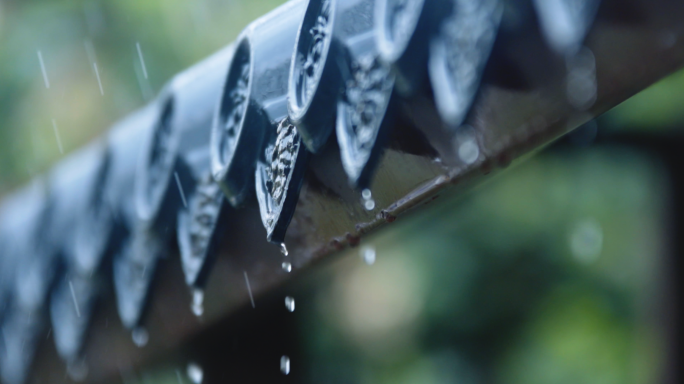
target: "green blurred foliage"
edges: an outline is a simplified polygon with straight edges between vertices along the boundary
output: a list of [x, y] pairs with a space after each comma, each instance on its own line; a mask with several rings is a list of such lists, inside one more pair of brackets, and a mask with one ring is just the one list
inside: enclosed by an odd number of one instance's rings
[[[173, 75], [230, 43], [248, 23], [280, 4], [284, 0], [147, 0], [143, 1], [131, 0], [110, 1], [96, 0], [0, 0], [0, 194], [49, 169], [50, 165], [63, 156], [59, 151], [52, 123], [55, 119], [65, 154], [98, 137], [117, 120], [149, 101]], [[101, 95], [93, 63], [88, 56], [91, 46], [105, 95]], [[149, 76], [144, 79], [136, 46], [139, 42]], [[37, 51], [42, 53], [50, 88], [45, 86]]]
[[[463, 198], [445, 202], [382, 233], [303, 285], [297, 312], [306, 358], [293, 364], [306, 371], [311, 383], [535, 383], [554, 384], [577, 383], [648, 383], [660, 380], [664, 359], [657, 298], [664, 254], [667, 179], [658, 162], [636, 152], [614, 146], [585, 149], [569, 149], [541, 154]], [[377, 261], [369, 266], [352, 253], [363, 255], [366, 249], [375, 249]]]
[[612, 126], [621, 130], [640, 130], [656, 132], [672, 132], [679, 133], [684, 122], [684, 109], [682, 105], [684, 98], [684, 70], [680, 70], [629, 99], [607, 113], [606, 117]]

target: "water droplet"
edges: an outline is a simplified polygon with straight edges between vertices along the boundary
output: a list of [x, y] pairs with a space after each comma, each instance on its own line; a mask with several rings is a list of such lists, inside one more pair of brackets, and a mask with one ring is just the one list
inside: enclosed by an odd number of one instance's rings
[[42, 53], [39, 49], [37, 53], [44, 81], [46, 89], [50, 89], [50, 85], [43, 58]]
[[478, 145], [475, 139], [469, 138], [460, 143], [458, 150], [458, 155], [461, 160], [462, 161], [467, 164], [473, 164], [478, 159], [480, 154]]
[[193, 291], [193, 296], [191, 308], [194, 315], [198, 317], [202, 315], [204, 310], [203, 307], [204, 292], [200, 289], [196, 289], [194, 290]]
[[184, 208], [188, 209], [188, 206], [183, 187], [179, 177], [178, 172], [174, 172], [174, 175], [177, 186], [178, 189], [181, 197]]
[[281, 372], [285, 375], [289, 375], [290, 371], [290, 360], [288, 356], [283, 355], [280, 360], [280, 366]]
[[368, 189], [364, 189], [362, 192], [362, 203], [365, 209], [369, 211], [370, 211], [374, 209], [376, 205], [374, 200], [373, 200], [371, 191]]
[[364, 200], [368, 200], [372, 198], [372, 192], [368, 189], [364, 189], [362, 192], [362, 197]]
[[72, 362], [67, 365], [67, 372], [70, 378], [76, 382], [80, 382], [84, 381], [87, 377], [88, 373], [88, 367], [86, 362], [82, 359]]
[[590, 264], [597, 260], [602, 250], [603, 242], [603, 234], [601, 225], [595, 219], [586, 219], [577, 223], [570, 234], [570, 246], [573, 256], [579, 261], [586, 264]]
[[287, 257], [289, 254], [289, 253], [285, 244], [286, 243], [281, 243], [280, 245], [281, 253], [285, 256]]
[[285, 297], [285, 305], [288, 311], [290, 312], [294, 312], [295, 308], [295, 301], [293, 297], [289, 296]]
[[255, 308], [255, 304], [251, 288], [248, 276], [246, 271], [243, 271], [244, 277], [246, 282], [247, 290], [248, 288], [249, 297], [251, 302], [252, 308]]
[[187, 369], [187, 375], [194, 384], [198, 384], [202, 383], [203, 379], [203, 372], [202, 368], [196, 363], [192, 362], [188, 364]]
[[64, 150], [62, 144], [61, 138], [57, 124], [55, 119], [52, 119], [53, 130], [55, 135], [59, 151], [60, 151], [60, 154], [64, 154]]
[[596, 68], [595, 56], [590, 49], [584, 47], [574, 56], [570, 57], [566, 60], [567, 72], [567, 79], [566, 90], [569, 103], [578, 110], [585, 110], [591, 107], [596, 100], [597, 89]]
[[149, 339], [149, 335], [147, 330], [143, 327], [136, 327], [132, 332], [132, 339], [135, 345], [139, 347], [143, 347], [148, 344]]
[[372, 247], [365, 247], [363, 248], [362, 248], [360, 253], [363, 260], [367, 265], [372, 265], [375, 263], [376, 257], [376, 252], [374, 248]]
[[73, 301], [75, 308], [78, 319], [79, 317], [80, 319], [81, 315], [79, 306], [75, 291], [71, 280], [68, 281], [68, 282]]
[[136, 42], [136, 46], [140, 61], [144, 76], [145, 80], [146, 78], [147, 80], [148, 76], [145, 63], [142, 52], [139, 42]]
[[292, 267], [291, 263], [287, 262], [283, 262], [282, 265], [282, 269], [287, 272], [291, 272], [292, 268]]

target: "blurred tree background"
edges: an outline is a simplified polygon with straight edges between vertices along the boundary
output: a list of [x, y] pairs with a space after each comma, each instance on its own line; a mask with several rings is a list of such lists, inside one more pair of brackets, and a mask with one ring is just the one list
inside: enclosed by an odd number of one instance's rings
[[[397, 224], [281, 292], [297, 298], [297, 310], [291, 315], [292, 373], [288, 379], [304, 382], [351, 383], [644, 383], [662, 380], [666, 371], [665, 270], [670, 247], [671, 177], [656, 154], [610, 140], [625, 133], [680, 138], [684, 121], [684, 71], [667, 78], [529, 160], [459, 199], [441, 202], [432, 209]], [[275, 0], [87, 0], [0, 0], [0, 196], [45, 171], [65, 154], [98, 137], [117, 120], [151, 100], [171, 76], [231, 42], [247, 24], [283, 1]], [[141, 382], [178, 382], [175, 367], [141, 375]], [[226, 368], [231, 366], [231, 351], [218, 352]], [[263, 364], [278, 372], [277, 358]]]
[[[46, 171], [50, 165], [62, 157], [53, 124], [54, 119], [65, 154], [99, 136], [118, 119], [126, 115], [153, 98], [171, 76], [231, 42], [248, 23], [280, 4], [283, 0], [196, 0], [124, 0], [120, 1], [81, 0], [0, 0], [0, 194], [35, 175]], [[42, 74], [39, 52], [42, 57], [49, 88]], [[144, 70], [138, 50], [138, 45], [144, 61]]]

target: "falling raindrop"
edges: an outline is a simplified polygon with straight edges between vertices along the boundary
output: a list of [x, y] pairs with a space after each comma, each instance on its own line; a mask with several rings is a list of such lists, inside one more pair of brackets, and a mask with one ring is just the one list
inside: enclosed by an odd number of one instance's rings
[[198, 317], [202, 315], [204, 310], [203, 306], [204, 294], [203, 290], [199, 289], [194, 289], [193, 292], [193, 296], [191, 308], [194, 315]]
[[59, 130], [55, 119], [52, 119], [52, 122], [54, 133], [56, 137], [57, 142], [59, 151], [60, 151], [60, 155], [64, 153], [60, 135], [59, 132]]
[[96, 62], [94, 62], [93, 65], [96, 76], [98, 83], [101, 95], [104, 96], [104, 93], [102, 85], [98, 67]]
[[285, 375], [289, 375], [290, 371], [290, 360], [288, 356], [284, 355], [283, 355], [280, 360], [280, 368], [281, 372]]
[[289, 296], [285, 297], [285, 305], [288, 311], [290, 312], [294, 312], [295, 308], [295, 301], [293, 297]]
[[585, 264], [590, 264], [596, 261], [602, 252], [603, 244], [603, 231], [599, 222], [591, 218], [580, 221], [576, 224], [570, 234], [570, 246], [573, 256], [579, 261]]
[[141, 67], [135, 59], [133, 62], [133, 67], [140, 90], [144, 100], [151, 100], [154, 96], [154, 92], [152, 88], [148, 79], [144, 78]]
[[136, 42], [136, 46], [139, 57], [141, 63], [142, 71], [143, 69], [143, 74], [145, 79], [148, 79], [148, 76], [145, 63], [139, 42]]
[[361, 256], [364, 262], [368, 265], [372, 265], [375, 263], [376, 257], [376, 252], [374, 248], [372, 247], [365, 247], [361, 249]]
[[84, 42], [85, 49], [90, 63], [95, 73], [99, 88], [101, 95], [104, 96], [104, 92], [101, 80], [98, 66], [94, 47], [92, 41], [87, 38]]
[[149, 335], [147, 330], [143, 327], [136, 327], [132, 332], [132, 339], [135, 345], [142, 348], [143, 347], [148, 343], [149, 339]]
[[283, 262], [282, 265], [282, 269], [288, 273], [290, 273], [292, 269], [292, 267], [291, 263], [287, 262]]
[[255, 304], [251, 288], [248, 276], [246, 271], [243, 271], [244, 276], [250, 299], [252, 307], [253, 308], [255, 308]]
[[178, 172], [174, 172], [174, 175], [177, 186], [182, 200], [183, 205], [186, 209], [188, 207], [185, 195], [180, 179], [178, 175]]
[[203, 372], [202, 368], [196, 363], [192, 362], [188, 364], [187, 369], [187, 374], [190, 379], [194, 384], [198, 384], [202, 383], [203, 379]]
[[285, 244], [286, 243], [281, 243], [280, 246], [281, 252], [284, 256], [288, 256], [289, 254], [289, 253]]
[[40, 50], [38, 50], [37, 53], [44, 81], [46, 89], [50, 89], [50, 85], [49, 81], [44, 62], [42, 54]]
[[372, 193], [369, 189], [365, 189], [362, 191], [362, 195], [363, 199], [367, 200], [372, 198]]
[[365, 209], [369, 211], [373, 210], [375, 207], [375, 201], [373, 200], [371, 191], [368, 189], [364, 189], [362, 192], [362, 202]]
[[461, 160], [466, 164], [473, 164], [478, 159], [480, 154], [478, 145], [476, 141], [472, 138], [468, 138], [460, 143], [458, 147], [458, 155]]
[[68, 282], [71, 293], [75, 308], [77, 316], [78, 317], [80, 318], [81, 316], [80, 309], [78, 303], [73, 285], [71, 280], [68, 281]]

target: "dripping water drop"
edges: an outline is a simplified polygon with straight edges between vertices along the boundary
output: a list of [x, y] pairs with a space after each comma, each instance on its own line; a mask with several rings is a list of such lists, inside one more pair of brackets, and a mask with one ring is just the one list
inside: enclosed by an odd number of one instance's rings
[[149, 339], [149, 335], [147, 330], [143, 327], [136, 327], [132, 332], [132, 339], [135, 345], [141, 348], [148, 344]]
[[203, 372], [202, 368], [196, 363], [192, 362], [188, 364], [187, 369], [187, 375], [194, 384], [198, 384], [202, 383], [203, 379]]
[[198, 317], [203, 315], [204, 308], [203, 307], [204, 294], [203, 290], [199, 289], [194, 289], [193, 292], [193, 296], [191, 308], [194, 315]]
[[374, 209], [376, 204], [372, 197], [372, 194], [370, 190], [366, 188], [362, 192], [362, 201], [363, 205], [366, 210], [370, 211]]
[[293, 297], [289, 296], [285, 297], [285, 305], [288, 311], [290, 312], [294, 312], [295, 308], [295, 300]]
[[280, 247], [281, 251], [282, 254], [287, 257], [289, 254], [289, 253], [285, 244], [286, 243], [280, 243]]
[[375, 263], [376, 257], [376, 252], [374, 248], [372, 247], [363, 247], [361, 251], [361, 256], [364, 262], [368, 265], [372, 265]]
[[480, 153], [478, 144], [474, 138], [467, 138], [461, 142], [458, 146], [458, 156], [464, 163], [469, 165], [474, 163], [478, 160]]
[[566, 88], [567, 97], [570, 104], [578, 110], [585, 110], [591, 107], [596, 100], [597, 94], [596, 63], [594, 53], [588, 48], [584, 47], [574, 56], [568, 57], [566, 60], [567, 71]]
[[282, 264], [282, 268], [285, 272], [289, 273], [290, 271], [291, 273], [292, 267], [291, 263], [287, 262], [283, 262]]
[[288, 356], [284, 355], [283, 355], [280, 360], [280, 368], [281, 372], [285, 375], [289, 375], [290, 371], [290, 360]]

